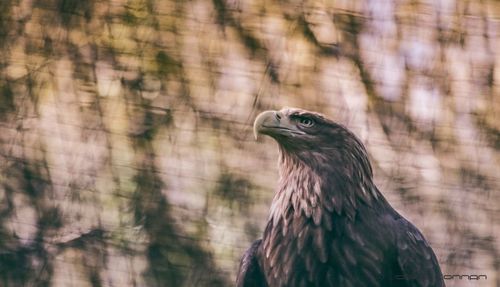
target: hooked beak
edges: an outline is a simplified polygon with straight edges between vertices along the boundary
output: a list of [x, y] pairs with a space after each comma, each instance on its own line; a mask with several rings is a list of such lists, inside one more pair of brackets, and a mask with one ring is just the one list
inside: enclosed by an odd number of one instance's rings
[[264, 133], [266, 129], [270, 129], [268, 128], [274, 126], [279, 126], [279, 120], [276, 115], [277, 111], [264, 111], [257, 116], [254, 122], [253, 128], [254, 136], [255, 140], [257, 140], [260, 133]]
[[306, 134], [298, 129], [296, 125], [286, 116], [282, 112], [269, 110], [261, 113], [255, 119], [253, 128], [254, 134], [255, 139], [257, 140], [259, 134], [263, 134], [268, 135], [272, 137], [281, 136], [290, 136], [301, 135]]

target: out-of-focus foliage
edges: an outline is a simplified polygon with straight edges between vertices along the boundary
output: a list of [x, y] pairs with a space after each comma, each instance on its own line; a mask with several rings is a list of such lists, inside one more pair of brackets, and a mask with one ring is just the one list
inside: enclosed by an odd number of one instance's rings
[[[375, 170], [376, 183], [393, 205], [422, 229], [436, 251], [445, 274], [487, 274], [487, 280], [475, 281], [473, 286], [500, 286], [500, 216], [499, 211], [500, 193], [500, 2], [492, 0], [478, 1], [447, 0], [443, 1], [230, 1], [224, 0], [158, 1], [1, 0], [0, 6], [0, 286], [232, 286], [240, 255], [262, 231], [277, 178], [275, 145], [271, 140], [253, 141], [250, 127], [254, 116], [263, 109], [296, 106], [325, 113], [353, 130], [367, 145]], [[471, 286], [469, 280], [450, 280], [448, 286]]]

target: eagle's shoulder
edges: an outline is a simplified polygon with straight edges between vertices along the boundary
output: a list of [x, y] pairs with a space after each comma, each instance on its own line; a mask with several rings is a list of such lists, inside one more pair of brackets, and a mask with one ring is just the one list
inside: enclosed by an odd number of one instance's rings
[[239, 268], [237, 276], [237, 287], [266, 287], [268, 286], [259, 264], [258, 255], [259, 257], [259, 249], [261, 245], [262, 240], [259, 239], [253, 242], [252, 244], [246, 251], [242, 257]]
[[395, 233], [395, 243], [394, 245], [396, 257], [396, 261], [401, 273], [396, 279], [406, 281], [409, 286], [416, 286], [420, 287], [433, 286], [445, 286], [442, 273], [436, 256], [428, 242], [418, 228], [402, 216], [395, 221], [394, 229]]

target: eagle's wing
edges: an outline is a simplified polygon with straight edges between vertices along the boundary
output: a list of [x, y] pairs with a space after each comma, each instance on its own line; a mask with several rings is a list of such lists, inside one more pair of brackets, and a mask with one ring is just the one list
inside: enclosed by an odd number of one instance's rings
[[258, 258], [258, 250], [261, 243], [261, 239], [254, 241], [250, 248], [246, 251], [241, 260], [237, 276], [236, 287], [268, 287], [266, 280], [261, 269], [259, 265]]
[[397, 261], [402, 274], [396, 276], [395, 281], [406, 281], [406, 284], [401, 284], [401, 286], [416, 287], [430, 287], [428, 286], [438, 287], [445, 286], [442, 273], [438, 264], [436, 256], [424, 237], [415, 226], [403, 218], [400, 218], [397, 222], [396, 247], [397, 253]]

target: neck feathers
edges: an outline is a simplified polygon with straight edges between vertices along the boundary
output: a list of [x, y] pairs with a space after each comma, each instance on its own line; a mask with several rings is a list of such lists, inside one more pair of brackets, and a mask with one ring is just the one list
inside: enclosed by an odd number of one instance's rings
[[287, 227], [287, 221], [300, 216], [310, 217], [315, 225], [320, 225], [322, 221], [330, 219], [333, 212], [350, 220], [354, 220], [358, 208], [361, 204], [369, 205], [383, 197], [372, 182], [371, 174], [364, 176], [363, 169], [357, 169], [352, 172], [345, 172], [345, 167], [331, 163], [329, 167], [319, 162], [322, 169], [313, 168], [310, 163], [295, 155], [282, 150], [280, 153], [279, 166], [280, 177], [278, 189], [274, 197], [271, 207], [270, 219], [275, 227], [280, 219], [284, 220]]
[[320, 215], [321, 189], [322, 183], [321, 178], [306, 165], [302, 164], [299, 160], [285, 156], [280, 156], [280, 177], [278, 189], [271, 206], [271, 218], [275, 226], [280, 217], [287, 221], [292, 213], [294, 218], [302, 214], [309, 218], [312, 217], [314, 221], [319, 223], [321, 219]]

